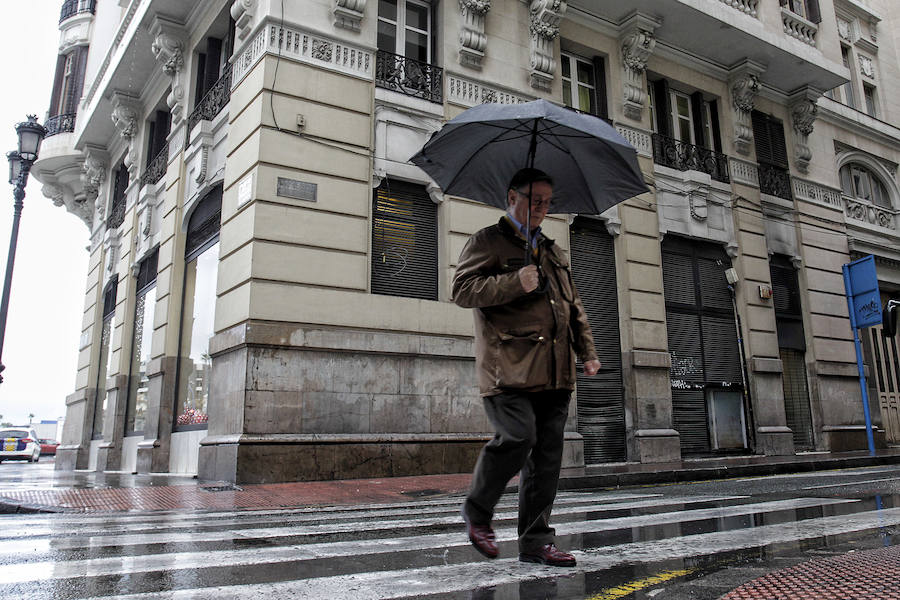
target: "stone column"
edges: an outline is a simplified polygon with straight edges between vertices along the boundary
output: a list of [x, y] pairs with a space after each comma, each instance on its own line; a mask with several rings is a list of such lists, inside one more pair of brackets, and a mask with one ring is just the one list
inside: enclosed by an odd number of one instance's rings
[[[147, 366], [146, 373], [149, 379], [148, 400], [144, 433], [144, 439], [138, 443], [136, 469], [138, 473], [156, 473], [167, 472], [169, 468], [170, 443], [173, 425], [173, 416], [176, 390], [175, 384], [177, 357], [161, 357], [150, 361]], [[177, 327], [172, 329], [177, 336]]]
[[120, 470], [122, 461], [122, 450], [124, 434], [124, 423], [128, 392], [128, 376], [124, 374], [118, 374], [106, 380], [107, 389], [106, 396], [107, 407], [104, 420], [103, 433], [104, 440], [98, 450], [96, 471], [100, 472]]

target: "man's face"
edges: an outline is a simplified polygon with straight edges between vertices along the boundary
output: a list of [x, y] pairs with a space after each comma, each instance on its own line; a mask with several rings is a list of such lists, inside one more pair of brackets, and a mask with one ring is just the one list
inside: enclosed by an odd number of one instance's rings
[[[549, 183], [541, 181], [531, 184], [531, 216], [529, 229], [533, 230], [541, 224], [549, 210], [553, 192], [552, 187]], [[516, 190], [508, 190], [508, 204], [510, 214], [520, 223], [524, 225], [528, 219], [528, 204], [529, 183]]]

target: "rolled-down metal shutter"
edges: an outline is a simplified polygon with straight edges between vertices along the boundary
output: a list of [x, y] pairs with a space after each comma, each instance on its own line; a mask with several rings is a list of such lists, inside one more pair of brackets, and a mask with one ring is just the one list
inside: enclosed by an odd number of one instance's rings
[[625, 430], [624, 397], [619, 326], [615, 261], [613, 239], [598, 221], [578, 218], [573, 225], [570, 236], [573, 278], [579, 293], [590, 323], [598, 356], [602, 364], [602, 370], [594, 377], [585, 377], [579, 362], [576, 393], [578, 430], [584, 438], [585, 463], [619, 462], [625, 459]]
[[437, 207], [431, 200], [424, 186], [385, 179], [373, 195], [371, 293], [434, 300], [438, 300], [437, 219]]

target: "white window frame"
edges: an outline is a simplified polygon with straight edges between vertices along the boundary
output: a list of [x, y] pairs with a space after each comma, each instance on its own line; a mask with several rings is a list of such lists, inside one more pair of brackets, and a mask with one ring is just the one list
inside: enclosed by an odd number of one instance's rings
[[[426, 62], [432, 65], [432, 22], [433, 18], [432, 11], [432, 6], [430, 2], [419, 0], [396, 0], [397, 12], [397, 17], [396, 21], [383, 17], [379, 12], [378, 21], [390, 24], [394, 27], [395, 33], [393, 54], [405, 57], [406, 34], [407, 30], [426, 35], [426, 53], [427, 57]], [[423, 30], [407, 25], [406, 20], [406, 9], [407, 5], [414, 5], [426, 8], [427, 14], [426, 24], [427, 29]]]
[[60, 115], [65, 113], [67, 108], [67, 99], [71, 89], [74, 84], [75, 58], [75, 52], [71, 52], [66, 55], [63, 69], [63, 73], [56, 111], [56, 115]]
[[[570, 86], [570, 96], [568, 106], [576, 110], [592, 114], [597, 114], [599, 107], [596, 106], [596, 81], [592, 84], [578, 80], [578, 64], [581, 63], [587, 66], [595, 78], [593, 63], [585, 59], [572, 54], [561, 52], [561, 60], [568, 65], [569, 69], [570, 77], [566, 77], [562, 75], [563, 71], [561, 64], [560, 70], [561, 78], [564, 82], [568, 82]], [[594, 100], [595, 107], [592, 112], [590, 104], [586, 107], [580, 106], [579, 88], [584, 88], [588, 90]], [[565, 96], [563, 99], [565, 104]]]
[[[672, 126], [674, 139], [686, 143], [696, 145], [694, 129], [694, 117], [691, 105], [691, 100], [690, 96], [682, 92], [670, 88], [670, 95], [671, 111], [670, 115]], [[678, 113], [677, 106], [677, 101], [679, 97], [683, 98], [687, 103], [687, 120], [689, 132], [689, 139], [685, 140], [681, 138], [681, 132], [680, 121], [685, 119]]]
[[877, 96], [876, 87], [865, 82], [863, 85], [863, 98], [865, 106], [865, 112], [869, 115], [877, 118], [878, 112]]
[[856, 108], [856, 103], [854, 90], [855, 80], [855, 73], [852, 67], [853, 63], [852, 49], [848, 46], [841, 44], [842, 54], [842, 64], [850, 70], [851, 78], [847, 83], [841, 86], [841, 91], [843, 103], [852, 108]]

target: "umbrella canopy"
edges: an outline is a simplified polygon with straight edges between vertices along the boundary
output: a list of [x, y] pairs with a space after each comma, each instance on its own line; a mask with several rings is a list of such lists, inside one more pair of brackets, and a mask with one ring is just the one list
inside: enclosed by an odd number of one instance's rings
[[410, 160], [426, 172], [440, 186], [444, 193], [473, 199], [502, 209], [506, 209], [506, 190], [512, 176], [521, 168], [534, 166], [554, 178], [554, 199], [549, 212], [597, 214], [628, 198], [649, 191], [643, 180], [635, 150], [614, 128], [601, 119], [592, 115], [577, 113], [544, 100], [530, 102], [510, 105], [482, 104], [469, 109], [446, 123]]

